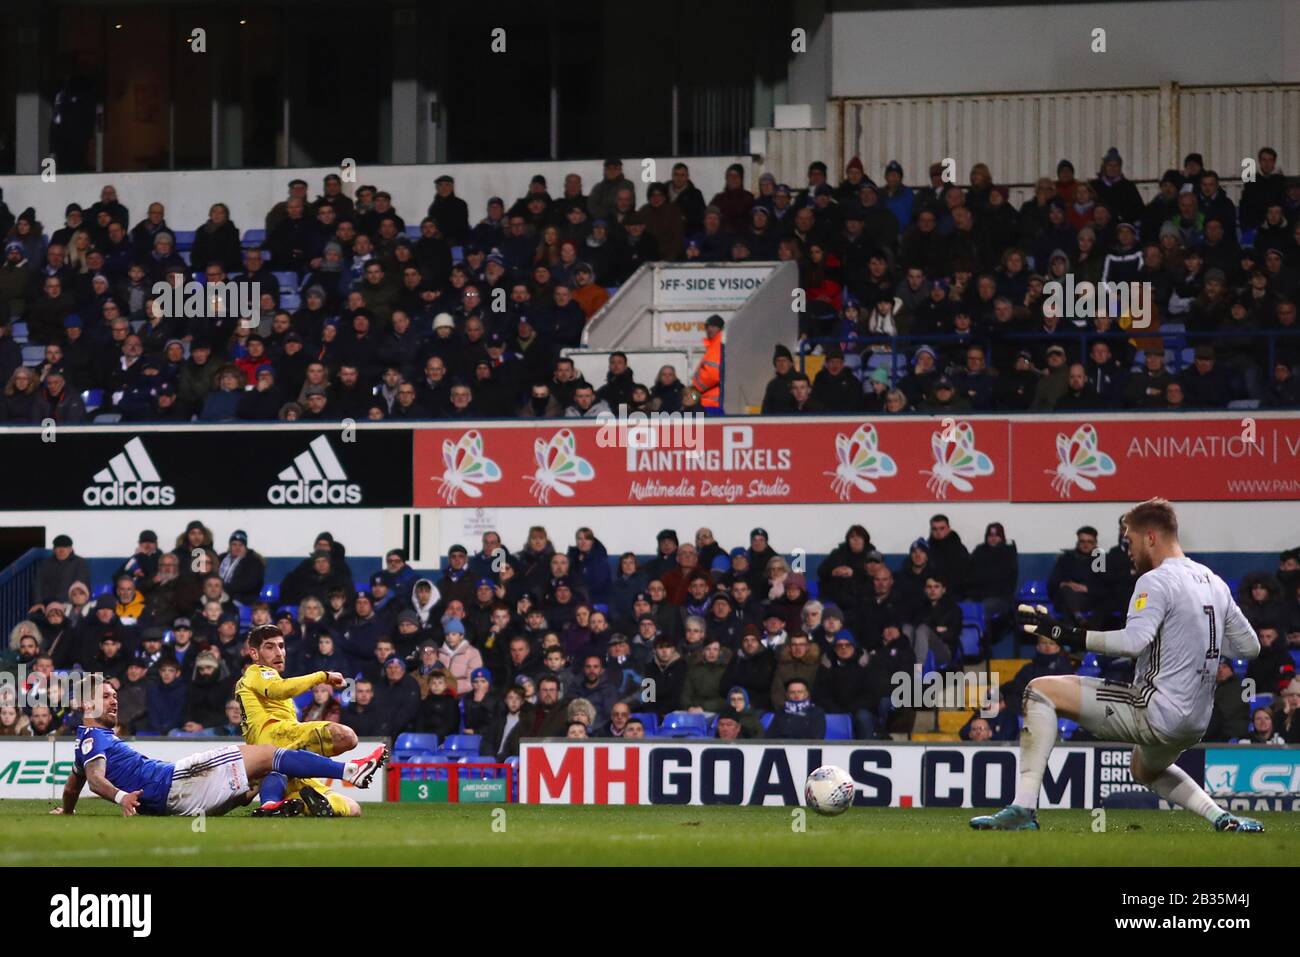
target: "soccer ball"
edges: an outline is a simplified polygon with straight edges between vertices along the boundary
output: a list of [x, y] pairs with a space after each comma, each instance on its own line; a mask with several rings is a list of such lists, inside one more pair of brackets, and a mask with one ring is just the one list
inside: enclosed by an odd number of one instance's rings
[[805, 786], [805, 799], [807, 806], [819, 814], [831, 816], [840, 814], [851, 806], [855, 792], [855, 785], [851, 777], [843, 768], [827, 765], [814, 770], [808, 777]]

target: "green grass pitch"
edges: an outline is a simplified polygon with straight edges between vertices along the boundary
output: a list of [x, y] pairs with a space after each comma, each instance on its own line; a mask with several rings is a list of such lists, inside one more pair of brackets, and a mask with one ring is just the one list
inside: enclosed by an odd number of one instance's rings
[[852, 809], [836, 819], [807, 814], [805, 832], [795, 833], [791, 807], [588, 807], [503, 805], [505, 831], [493, 830], [493, 805], [386, 804], [366, 806], [361, 820], [253, 819], [247, 809], [205, 821], [205, 831], [195, 832], [191, 818], [122, 818], [116, 805], [84, 799], [74, 819], [48, 815], [55, 801], [0, 801], [0, 868], [81, 865], [250, 865], [276, 865], [296, 866], [327, 860], [334, 865], [614, 865], [648, 866], [717, 865], [908, 865], [912, 866], [1093, 865], [1127, 866], [1290, 865], [1300, 830], [1300, 814], [1260, 813], [1267, 829], [1263, 835], [1221, 834], [1184, 812], [1107, 811], [1105, 832], [1093, 832], [1091, 811], [1041, 811], [1038, 833], [975, 833], [967, 827], [968, 809]]

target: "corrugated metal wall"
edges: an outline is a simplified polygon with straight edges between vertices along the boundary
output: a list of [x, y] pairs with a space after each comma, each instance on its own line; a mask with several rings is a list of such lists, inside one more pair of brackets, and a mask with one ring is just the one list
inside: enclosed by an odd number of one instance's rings
[[844, 161], [858, 154], [870, 175], [880, 177], [891, 158], [902, 162], [908, 182], [925, 182], [929, 163], [946, 158], [954, 158], [959, 182], [967, 182], [971, 166], [979, 162], [987, 163], [998, 183], [1024, 184], [1053, 169], [1060, 157], [1071, 157], [1084, 173], [1111, 146], [1118, 147], [1134, 177], [1158, 176], [1158, 128], [1156, 123], [1158, 90], [1099, 93], [985, 95], [947, 98], [909, 98], [843, 102]]
[[860, 156], [869, 175], [880, 182], [886, 163], [895, 158], [903, 165], [908, 184], [926, 183], [930, 163], [950, 157], [956, 161], [957, 183], [964, 185], [975, 162], [987, 163], [997, 184], [1012, 186], [1012, 200], [1027, 198], [1037, 177], [1054, 174], [1058, 160], [1069, 157], [1081, 177], [1094, 175], [1102, 155], [1114, 145], [1124, 158], [1126, 175], [1153, 188], [1165, 168], [1180, 166], [1185, 152], [1202, 151], [1208, 166], [1219, 170], [1228, 189], [1241, 172], [1241, 160], [1267, 144], [1278, 149], [1282, 168], [1300, 172], [1300, 86], [1179, 88], [1171, 85], [1160, 88], [1095, 91], [840, 100], [829, 103], [826, 130], [768, 130], [768, 153], [759, 160], [759, 171], [771, 170], [783, 183], [804, 184], [809, 160], [821, 158], [830, 166], [832, 181], [837, 181], [850, 157]]
[[1300, 173], [1300, 86], [1279, 86], [1264, 88], [1205, 87], [1180, 89], [1178, 99], [1178, 136], [1186, 151], [1196, 150], [1202, 153], [1208, 167], [1216, 169], [1223, 178], [1240, 178], [1242, 158], [1255, 157], [1259, 148], [1266, 145], [1278, 150], [1280, 166], [1290, 174]]

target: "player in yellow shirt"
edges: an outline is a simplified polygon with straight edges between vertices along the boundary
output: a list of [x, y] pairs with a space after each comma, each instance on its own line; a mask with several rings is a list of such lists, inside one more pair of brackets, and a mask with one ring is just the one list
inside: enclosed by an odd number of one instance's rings
[[[267, 744], [282, 748], [311, 751], [326, 756], [341, 755], [355, 748], [358, 742], [357, 734], [347, 726], [329, 721], [299, 722], [292, 698], [323, 682], [341, 688], [346, 679], [338, 672], [318, 672], [295, 678], [284, 679], [285, 655], [283, 635], [274, 624], [255, 626], [249, 633], [247, 643], [252, 660], [234, 689], [242, 711], [241, 729], [247, 744]], [[361, 810], [357, 801], [332, 791], [319, 779], [288, 779], [286, 792], [280, 793], [281, 784], [271, 775], [262, 784], [262, 805], [254, 814], [292, 816], [304, 809], [313, 816], [360, 816]]]

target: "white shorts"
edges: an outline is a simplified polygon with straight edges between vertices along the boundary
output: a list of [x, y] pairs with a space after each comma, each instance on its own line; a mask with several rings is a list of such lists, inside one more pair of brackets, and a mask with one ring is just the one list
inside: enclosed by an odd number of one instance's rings
[[244, 798], [250, 790], [246, 767], [238, 745], [229, 745], [191, 755], [175, 763], [172, 784], [167, 797], [167, 814], [173, 816], [221, 815], [242, 804]]
[[1132, 686], [1124, 683], [1107, 681], [1097, 678], [1080, 676], [1079, 680], [1081, 697], [1079, 724], [1100, 740], [1134, 744], [1144, 769], [1158, 772], [1173, 763], [1182, 752], [1195, 745], [1200, 739], [1166, 740], [1151, 727], [1148, 708], [1140, 702]]

